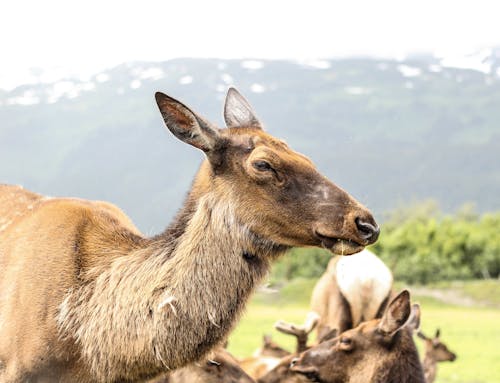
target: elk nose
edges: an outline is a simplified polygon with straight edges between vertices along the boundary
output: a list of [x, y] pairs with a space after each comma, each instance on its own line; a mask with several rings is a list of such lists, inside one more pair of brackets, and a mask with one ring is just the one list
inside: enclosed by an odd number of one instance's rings
[[380, 228], [375, 222], [371, 223], [365, 219], [360, 217], [356, 217], [355, 221], [359, 236], [365, 240], [370, 244], [374, 243], [378, 239], [380, 232]]

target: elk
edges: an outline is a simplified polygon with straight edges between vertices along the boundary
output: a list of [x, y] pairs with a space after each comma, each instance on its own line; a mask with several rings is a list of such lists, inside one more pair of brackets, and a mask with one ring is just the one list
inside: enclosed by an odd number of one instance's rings
[[234, 326], [253, 290], [269, 270], [271, 261], [293, 246], [322, 246], [334, 253], [350, 254], [358, 252], [377, 239], [380, 230], [370, 212], [347, 193], [320, 174], [308, 158], [290, 149], [286, 143], [266, 133], [247, 100], [231, 87], [226, 97], [224, 113], [227, 130], [218, 128], [180, 102], [160, 92], [156, 93], [156, 101], [167, 128], [180, 140], [203, 151], [206, 157], [197, 173], [183, 206], [164, 232], [153, 237], [145, 237], [119, 209], [111, 204], [70, 198], [47, 198], [15, 186], [0, 186], [0, 382], [76, 381], [81, 382], [126, 382], [148, 379], [198, 360], [224, 339]]
[[270, 335], [264, 335], [263, 340], [263, 346], [257, 349], [251, 357], [244, 358], [239, 361], [239, 364], [244, 371], [254, 378], [262, 376], [277, 365], [282, 358], [290, 354], [291, 353], [274, 342], [273, 342]]
[[[247, 373], [255, 379], [262, 377], [281, 363], [282, 359], [292, 354], [282, 348], [268, 338], [264, 337], [264, 346], [255, 353], [252, 357], [241, 360], [240, 365]], [[319, 319], [317, 313], [313, 312], [309, 312], [306, 317], [306, 322], [302, 325], [297, 325], [281, 320], [275, 323], [275, 328], [281, 332], [296, 337], [297, 341], [296, 354], [306, 350], [307, 346], [308, 335], [313, 331], [317, 324]]]
[[270, 357], [281, 358], [290, 354], [290, 352], [283, 348], [279, 345], [273, 341], [271, 335], [267, 334], [263, 336], [262, 342], [263, 340], [262, 346], [254, 352], [253, 357]]
[[422, 363], [425, 377], [427, 383], [433, 383], [436, 377], [437, 371], [437, 362], [449, 361], [453, 362], [456, 358], [456, 354], [449, 350], [447, 346], [440, 341], [440, 331], [438, 328], [433, 339], [429, 338], [420, 331], [416, 332], [418, 337], [424, 340], [425, 348], [425, 355]]
[[228, 352], [224, 348], [219, 348], [212, 352], [210, 358], [207, 358], [198, 363], [193, 363], [164, 376], [159, 378], [148, 381], [147, 383], [255, 383], [255, 381], [250, 377], [240, 368], [236, 359]]
[[[296, 352], [283, 357], [274, 368], [270, 370], [264, 375], [257, 379], [258, 383], [306, 383], [311, 381], [303, 375], [295, 373], [290, 370], [291, 362], [298, 357], [300, 353], [308, 349], [307, 342], [307, 335], [305, 341], [300, 340], [301, 337], [297, 337], [297, 345]], [[333, 338], [337, 335], [337, 330], [334, 329], [326, 333], [321, 340], [320, 338], [320, 343]], [[287, 324], [286, 322], [282, 322], [287, 327], [295, 328], [298, 326]], [[314, 314], [318, 320], [319, 319], [316, 312]], [[312, 327], [308, 333], [312, 331]], [[299, 334], [303, 331], [299, 330]]]
[[323, 383], [426, 383], [415, 344], [412, 337], [414, 329], [418, 327], [420, 316], [418, 305], [411, 306], [409, 292], [404, 290], [390, 302], [381, 318], [364, 322], [355, 328], [344, 332], [334, 339], [323, 342], [303, 353], [293, 361], [290, 370], [306, 377], [310, 380]]
[[337, 329], [339, 333], [357, 326], [362, 322], [381, 317], [390, 298], [391, 294], [393, 278], [391, 272], [383, 262], [373, 253], [366, 249], [350, 257], [335, 257], [331, 259], [325, 272], [318, 281], [313, 290], [311, 298], [311, 309], [320, 315], [320, 321], [318, 325], [318, 339], [322, 338], [330, 329]]

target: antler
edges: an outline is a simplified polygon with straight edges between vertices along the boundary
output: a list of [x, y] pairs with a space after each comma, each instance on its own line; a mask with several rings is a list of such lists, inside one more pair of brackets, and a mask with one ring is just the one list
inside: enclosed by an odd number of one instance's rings
[[297, 345], [296, 352], [301, 353], [307, 349], [307, 344], [308, 336], [312, 330], [317, 326], [320, 317], [318, 313], [312, 311], [307, 314], [305, 323], [301, 326], [286, 322], [282, 320], [276, 322], [275, 327], [280, 332], [295, 336], [297, 339]]

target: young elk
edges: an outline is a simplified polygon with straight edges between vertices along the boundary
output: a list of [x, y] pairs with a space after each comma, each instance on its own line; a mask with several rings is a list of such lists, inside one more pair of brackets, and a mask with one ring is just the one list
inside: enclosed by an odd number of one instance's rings
[[206, 157], [195, 178], [184, 205], [166, 232], [151, 238], [144, 237], [118, 208], [107, 203], [64, 198], [46, 198], [18, 187], [0, 185], [0, 382], [115, 382], [145, 380], [201, 359], [209, 350], [224, 339], [235, 324], [252, 291], [269, 269], [271, 261], [293, 246], [323, 246], [335, 253], [350, 254], [358, 252], [378, 238], [379, 228], [368, 210], [318, 172], [310, 160], [292, 150], [283, 142], [266, 133], [246, 100], [235, 89], [230, 89], [226, 98], [224, 116], [228, 129], [219, 129], [181, 103], [162, 93], [156, 93], [156, 100], [167, 127], [177, 138], [203, 151]]
[[236, 359], [228, 352], [221, 347], [212, 353], [209, 358], [197, 363], [193, 363], [187, 366], [177, 370], [160, 378], [154, 379], [146, 383], [254, 383], [256, 382], [240, 368]]
[[291, 371], [301, 374], [313, 381], [324, 383], [425, 383], [423, 372], [412, 336], [413, 330], [418, 327], [420, 313], [417, 305], [411, 307], [409, 291], [402, 291], [388, 306], [382, 318], [364, 322], [355, 328], [344, 332], [334, 339], [321, 343], [305, 352], [298, 358], [292, 362]]
[[260, 357], [268, 357], [281, 358], [286, 356], [290, 354], [290, 352], [283, 348], [272, 340], [272, 337], [267, 334], [263, 336], [263, 342], [262, 346], [254, 352], [253, 357], [257, 358]]
[[[281, 359], [277, 365], [271, 370], [263, 376], [256, 381], [259, 383], [306, 383], [311, 381], [304, 375], [291, 371], [291, 362], [299, 356], [298, 352], [287, 356]], [[330, 330], [320, 341], [320, 343], [336, 337], [337, 333], [337, 330]]]
[[382, 261], [373, 253], [366, 249], [350, 257], [334, 257], [329, 263], [327, 269], [317, 283], [313, 291], [311, 299], [311, 309], [320, 315], [320, 321], [318, 327], [318, 339], [322, 338], [331, 328], [342, 332], [357, 326], [362, 322], [381, 317], [390, 298], [393, 280], [392, 273]]
[[431, 383], [435, 380], [437, 372], [437, 362], [449, 361], [453, 362], [456, 358], [456, 354], [450, 351], [445, 344], [441, 342], [440, 337], [440, 331], [438, 328], [434, 338], [428, 338], [420, 331], [417, 333], [418, 337], [424, 340], [425, 348], [425, 355], [422, 363], [423, 365], [424, 373], [427, 383]]

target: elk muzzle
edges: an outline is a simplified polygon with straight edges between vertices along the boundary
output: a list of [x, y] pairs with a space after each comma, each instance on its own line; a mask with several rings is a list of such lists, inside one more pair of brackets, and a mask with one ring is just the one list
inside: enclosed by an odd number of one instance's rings
[[315, 221], [313, 225], [313, 232], [318, 244], [336, 254], [344, 255], [348, 255], [359, 252], [365, 247], [375, 242], [378, 238], [380, 229], [369, 210], [362, 205], [344, 190], [322, 176], [317, 177], [321, 179], [314, 184], [313, 183], [310, 203], [315, 206]]

